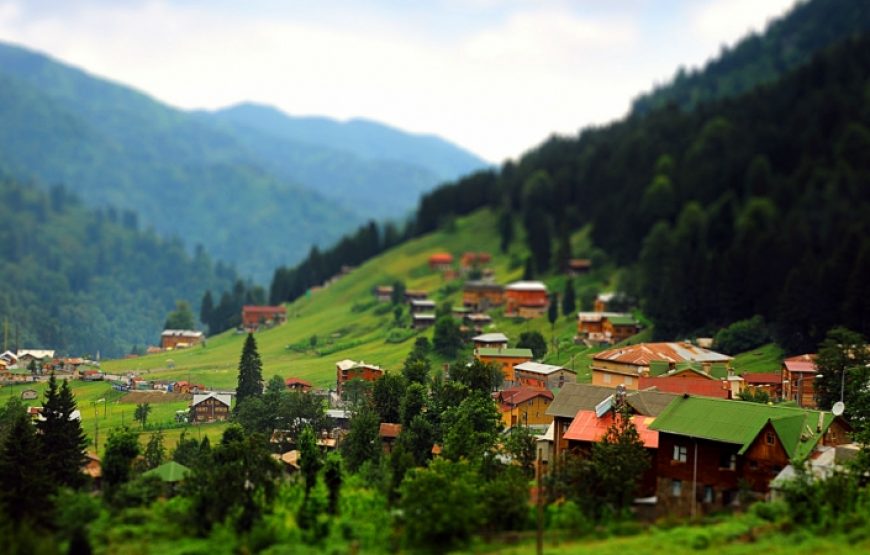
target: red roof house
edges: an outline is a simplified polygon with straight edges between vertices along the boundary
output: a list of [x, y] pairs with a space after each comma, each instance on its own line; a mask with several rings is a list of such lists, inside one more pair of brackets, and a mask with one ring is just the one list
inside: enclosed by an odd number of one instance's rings
[[293, 377], [290, 377], [285, 380], [285, 384], [287, 388], [293, 391], [304, 392], [310, 391], [312, 387], [311, 383], [301, 379]]
[[245, 328], [256, 328], [265, 323], [282, 323], [286, 321], [286, 308], [283, 306], [266, 306], [244, 305], [242, 311], [242, 323]]
[[445, 252], [441, 252], [430, 255], [428, 263], [431, 269], [442, 271], [449, 270], [452, 268], [453, 260], [453, 256], [449, 253]]

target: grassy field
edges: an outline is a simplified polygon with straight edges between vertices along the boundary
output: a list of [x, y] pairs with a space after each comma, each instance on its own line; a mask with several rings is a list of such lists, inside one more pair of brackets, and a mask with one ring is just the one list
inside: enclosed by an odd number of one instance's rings
[[781, 368], [784, 352], [777, 344], [770, 343], [756, 349], [740, 354], [735, 357], [734, 366], [738, 372], [779, 372]]

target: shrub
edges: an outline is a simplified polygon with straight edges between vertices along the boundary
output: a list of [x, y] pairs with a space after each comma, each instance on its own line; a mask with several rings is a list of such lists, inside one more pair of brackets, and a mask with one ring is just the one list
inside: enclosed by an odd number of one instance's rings
[[752, 318], [735, 322], [719, 331], [714, 337], [714, 348], [726, 354], [732, 355], [750, 350], [767, 343], [770, 339], [770, 335], [761, 316], [756, 315]]

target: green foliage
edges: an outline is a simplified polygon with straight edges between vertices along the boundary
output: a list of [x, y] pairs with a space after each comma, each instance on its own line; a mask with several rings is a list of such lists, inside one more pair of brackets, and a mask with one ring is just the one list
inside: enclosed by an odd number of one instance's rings
[[77, 408], [76, 403], [67, 380], [63, 380], [59, 390], [53, 373], [46, 389], [42, 413], [45, 418], [37, 422], [43, 456], [45, 462], [48, 480], [57, 485], [75, 488], [82, 485], [84, 478], [80, 471], [85, 461], [85, 451], [88, 443], [79, 418], [72, 417]]
[[572, 318], [576, 317], [575, 313], [577, 308], [576, 303], [576, 294], [573, 279], [569, 278], [565, 281], [565, 286], [561, 303], [562, 314], [567, 317]]
[[104, 491], [109, 499], [113, 497], [119, 487], [130, 479], [131, 473], [131, 466], [135, 458], [139, 455], [140, 451], [137, 435], [128, 429], [115, 429], [108, 438], [102, 462], [102, 478]]
[[866, 426], [870, 418], [870, 395], [861, 384], [866, 384], [870, 376], [870, 355], [865, 337], [859, 333], [839, 327], [829, 331], [819, 347], [816, 364], [822, 377], [815, 379], [813, 383], [820, 408], [828, 409], [843, 396], [847, 417], [858, 429]]
[[476, 392], [470, 395], [457, 406], [447, 409], [442, 416], [444, 432], [443, 455], [446, 459], [457, 461], [463, 458], [470, 460], [481, 460], [485, 454], [490, 453], [494, 448], [502, 427], [499, 413], [494, 400], [488, 393]]
[[323, 464], [319, 450], [316, 442], [317, 438], [313, 430], [310, 426], [305, 426], [302, 431], [297, 442], [300, 455], [299, 463], [301, 472], [305, 481], [305, 491], [307, 497], [316, 484], [318, 473]]
[[340, 492], [342, 484], [342, 458], [336, 453], [330, 453], [326, 459], [324, 471], [324, 481], [328, 490], [328, 512], [333, 515], [338, 514]]
[[547, 351], [547, 345], [542, 333], [535, 331], [528, 332], [522, 332], [520, 335], [516, 346], [519, 348], [527, 348], [531, 350], [535, 359], [540, 361], [544, 357]]
[[[426, 356], [429, 350], [428, 341], [425, 337], [417, 339], [424, 339], [426, 344], [416, 343], [414, 349], [403, 364], [402, 373], [408, 383], [426, 383], [431, 368], [431, 364]], [[425, 345], [425, 350], [422, 348], [418, 349], [418, 345]]]
[[769, 395], [766, 390], [759, 388], [747, 388], [739, 394], [740, 400], [765, 404], [769, 403], [771, 400]]
[[425, 409], [427, 401], [427, 388], [423, 385], [419, 383], [411, 383], [405, 390], [399, 407], [400, 423], [404, 426], [408, 426], [414, 418], [422, 414]]
[[165, 454], [164, 439], [162, 430], [159, 430], [155, 433], [151, 434], [144, 453], [145, 468], [152, 469], [161, 465], [165, 459]]
[[138, 403], [134, 412], [134, 419], [140, 422], [142, 428], [144, 429], [149, 415], [151, 411], [151, 407], [149, 403]]
[[364, 403], [360, 411], [355, 414], [351, 420], [349, 432], [341, 444], [341, 452], [348, 469], [353, 473], [366, 462], [376, 463], [379, 459], [381, 448], [379, 440], [379, 423], [377, 413]]
[[547, 314], [548, 320], [551, 325], [551, 329], [554, 325], [558, 318], [559, 310], [559, 306], [557, 294], [555, 292], [550, 294], [549, 298], [549, 302]]
[[756, 315], [749, 319], [735, 322], [717, 333], [714, 339], [714, 349], [729, 355], [733, 355], [754, 349], [769, 342], [770, 338], [763, 320], [761, 316]]
[[393, 305], [403, 305], [405, 302], [405, 295], [406, 287], [404, 281], [400, 280], [394, 280], [392, 284], [393, 289], [392, 290], [390, 298]]
[[451, 370], [451, 379], [455, 384], [460, 384], [471, 391], [484, 393], [488, 394], [501, 385], [504, 377], [500, 366], [494, 363], [487, 363], [476, 358], [469, 362], [456, 364]]
[[440, 355], [448, 359], [454, 359], [457, 355], [459, 349], [462, 343], [462, 337], [460, 333], [458, 324], [450, 315], [440, 317], [436, 322], [433, 338], [434, 350]]
[[183, 300], [178, 300], [173, 311], [169, 313], [164, 324], [164, 329], [173, 329], [190, 330], [195, 329], [194, 315], [188, 302]]
[[239, 365], [238, 384], [236, 391], [236, 397], [237, 407], [247, 398], [261, 395], [263, 390], [262, 367], [262, 363], [259, 355], [257, 349], [256, 341], [253, 334], [249, 333], [246, 339], [241, 356]]
[[384, 422], [393, 423], [400, 422], [400, 407], [406, 388], [406, 382], [402, 375], [396, 374], [388, 371], [375, 381], [372, 387], [372, 403], [375, 411], [377, 412], [380, 422]]
[[537, 438], [528, 427], [522, 426], [516, 426], [511, 429], [504, 444], [505, 451], [523, 472], [527, 480], [534, 477], [534, 466], [536, 459]]
[[41, 521], [49, 515], [51, 508], [49, 497], [58, 484], [51, 475], [47, 475], [47, 467], [40, 442], [26, 414], [19, 413], [15, 415], [0, 447], [0, 510], [5, 517], [14, 523], [28, 522], [41, 525]]

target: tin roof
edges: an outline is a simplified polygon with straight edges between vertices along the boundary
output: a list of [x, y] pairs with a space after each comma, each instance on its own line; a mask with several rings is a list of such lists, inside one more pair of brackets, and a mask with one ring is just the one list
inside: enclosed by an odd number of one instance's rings
[[[594, 410], [580, 410], [576, 415], [563, 437], [568, 440], [592, 442], [600, 442], [609, 428], [614, 422], [613, 413], [609, 411], [599, 419]], [[649, 428], [655, 417], [634, 415], [631, 420], [638, 432], [640, 440], [646, 448], [658, 448], [659, 433]]]
[[540, 291], [547, 292], [547, 288], [545, 284], [539, 281], [518, 281], [510, 284], [506, 287], [507, 290], [512, 291]]
[[729, 356], [683, 342], [684, 343], [644, 343], [611, 349], [600, 352], [593, 356], [593, 360], [610, 361], [642, 366], [648, 366], [651, 361], [683, 362], [728, 362], [734, 359]]
[[520, 370], [522, 371], [546, 375], [562, 370], [577, 374], [573, 371], [560, 366], [546, 364], [529, 361], [515, 366], [515, 370]]
[[472, 340], [473, 342], [484, 343], [507, 343], [508, 339], [506, 335], [502, 333], [486, 333], [473, 337]]
[[804, 354], [784, 359], [783, 364], [788, 371], [793, 372], [815, 373], [817, 369], [815, 361], [817, 355], [813, 354]]
[[493, 357], [516, 358], [525, 358], [531, 360], [533, 357], [532, 350], [525, 348], [506, 348], [502, 349], [494, 348], [480, 348], [478, 351], [478, 357]]

